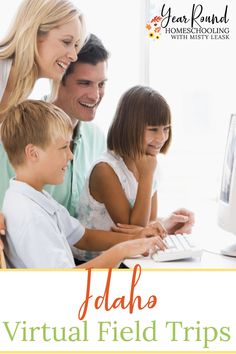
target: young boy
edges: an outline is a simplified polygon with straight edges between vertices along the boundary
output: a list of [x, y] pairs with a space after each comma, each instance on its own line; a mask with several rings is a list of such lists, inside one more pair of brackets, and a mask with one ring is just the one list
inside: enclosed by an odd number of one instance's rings
[[71, 249], [72, 245], [83, 250], [99, 251], [108, 250], [96, 258], [86, 263], [81, 267], [114, 267], [125, 258], [145, 252], [157, 246], [164, 250], [165, 246], [160, 237], [144, 238], [151, 233], [145, 230], [135, 235], [122, 234], [113, 232], [85, 229], [78, 220], [70, 216], [67, 210], [53, 199], [43, 188], [45, 184], [58, 184], [63, 182], [68, 161], [74, 159], [69, 146], [72, 135], [72, 127], [70, 118], [60, 109], [52, 104], [41, 101], [28, 100], [16, 106], [9, 110], [1, 127], [1, 138], [9, 159], [14, 168], [16, 176], [11, 182], [4, 199], [3, 212], [6, 218], [7, 234], [5, 242], [5, 252], [8, 265], [13, 268], [71, 268], [75, 266]]

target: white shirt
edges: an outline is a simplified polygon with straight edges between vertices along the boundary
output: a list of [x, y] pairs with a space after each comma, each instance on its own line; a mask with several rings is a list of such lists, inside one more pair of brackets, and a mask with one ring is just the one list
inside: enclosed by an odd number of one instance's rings
[[10, 59], [2, 59], [4, 60], [0, 60], [0, 103], [4, 94], [7, 84], [11, 68], [12, 64], [12, 60]]
[[[101, 162], [107, 163], [113, 170], [117, 176], [123, 189], [127, 199], [132, 207], [133, 207], [136, 199], [138, 187], [138, 183], [134, 175], [127, 167], [125, 163], [121, 157], [110, 151], [108, 151], [101, 156], [92, 166], [84, 187], [82, 191], [78, 206], [78, 217], [80, 221], [84, 226], [92, 229], [109, 230], [115, 225], [108, 212], [104, 204], [99, 202], [94, 199], [90, 193], [89, 184], [90, 177], [91, 173], [96, 165]], [[75, 257], [81, 260], [87, 261], [93, 258], [99, 254], [99, 252], [94, 252], [75, 249], [73, 247], [73, 253]], [[152, 197], [157, 189], [157, 182], [155, 178], [154, 179], [152, 189]]]
[[5, 252], [8, 265], [13, 268], [71, 268], [75, 266], [72, 253], [70, 247], [78, 242], [84, 234], [85, 230], [78, 220], [70, 216], [67, 210], [57, 202], [45, 191], [41, 193], [25, 183], [13, 180], [10, 180], [10, 186], [5, 195], [3, 206], [3, 213], [6, 219], [6, 223], [7, 233], [5, 243]]

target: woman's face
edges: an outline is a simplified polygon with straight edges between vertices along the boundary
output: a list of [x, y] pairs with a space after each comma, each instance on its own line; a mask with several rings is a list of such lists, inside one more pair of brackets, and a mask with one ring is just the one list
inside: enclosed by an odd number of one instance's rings
[[80, 24], [78, 19], [75, 19], [65, 24], [57, 27], [51, 30], [45, 35], [40, 35], [37, 40], [37, 45], [39, 57], [37, 58], [36, 62], [38, 66], [39, 74], [39, 78], [49, 78], [55, 80], [61, 80], [62, 77], [67, 68], [72, 61], [76, 61], [77, 57], [78, 48], [80, 37]]

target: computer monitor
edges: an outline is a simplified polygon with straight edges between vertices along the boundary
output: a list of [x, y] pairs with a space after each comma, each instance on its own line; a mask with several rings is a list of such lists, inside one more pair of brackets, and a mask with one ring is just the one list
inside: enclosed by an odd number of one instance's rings
[[[233, 233], [236, 237], [236, 114], [232, 114], [231, 116], [226, 146], [224, 161], [222, 177], [220, 196], [219, 204], [218, 221], [219, 226], [228, 232]], [[221, 253], [225, 255], [230, 256], [236, 257], [236, 243], [231, 246], [221, 250]]]

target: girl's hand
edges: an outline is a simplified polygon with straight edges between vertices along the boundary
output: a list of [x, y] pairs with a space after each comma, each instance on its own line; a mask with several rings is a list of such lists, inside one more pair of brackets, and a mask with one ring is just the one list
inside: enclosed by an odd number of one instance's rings
[[153, 229], [157, 230], [158, 234], [163, 238], [167, 235], [167, 231], [165, 227], [159, 220], [155, 220], [154, 222], [150, 222], [148, 226], [149, 227]]
[[156, 156], [148, 155], [143, 155], [142, 157], [138, 158], [137, 157], [134, 161], [140, 177], [145, 177], [150, 174], [153, 175], [157, 165], [157, 160]]
[[123, 224], [119, 224], [118, 222], [117, 226], [112, 227], [112, 231], [117, 232], [129, 234], [140, 237], [160, 236], [162, 238], [166, 236], [167, 232], [164, 226], [159, 222], [155, 222], [155, 223], [145, 227], [135, 225]]
[[136, 235], [140, 233], [144, 228], [145, 227], [140, 226], [127, 224], [123, 224], [117, 223], [117, 226], [112, 226], [111, 231], [117, 232], [119, 233], [123, 233]]

